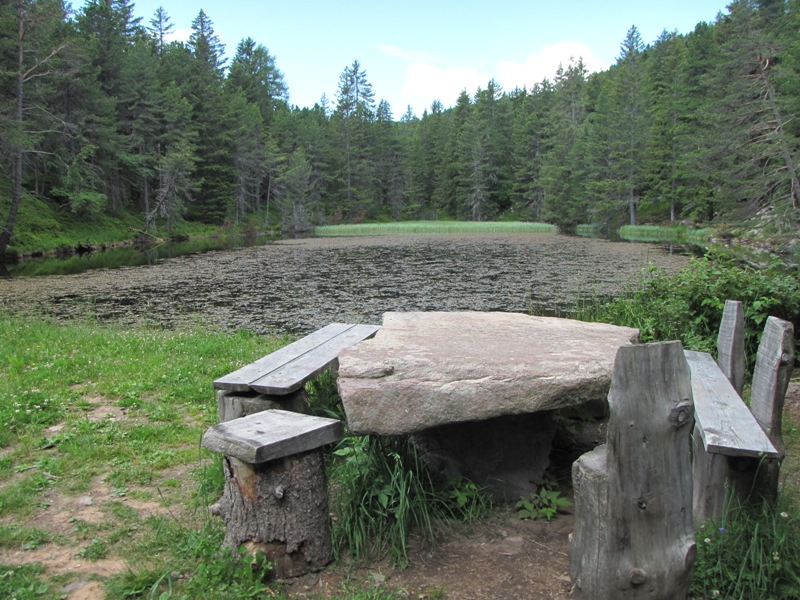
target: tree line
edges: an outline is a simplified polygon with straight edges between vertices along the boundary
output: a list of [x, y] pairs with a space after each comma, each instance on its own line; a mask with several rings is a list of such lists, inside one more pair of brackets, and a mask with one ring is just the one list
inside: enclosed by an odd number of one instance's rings
[[256, 226], [301, 231], [319, 223], [450, 218], [473, 220], [512, 219], [549, 221], [568, 231], [583, 223], [635, 224], [639, 219], [705, 222], [722, 217], [733, 221], [760, 211], [779, 224], [796, 223], [800, 196], [797, 167], [800, 123], [791, 118], [800, 113], [800, 0], [736, 0], [712, 23], [699, 23], [690, 34], [665, 33], [646, 45], [634, 25], [623, 38], [617, 60], [608, 70], [590, 74], [578, 56], [559, 68], [554, 77], [520, 89], [504, 90], [493, 80], [471, 93], [464, 89], [449, 109], [437, 100], [418, 117], [408, 107], [398, 119], [386, 100], [377, 101], [365, 69], [357, 59], [340, 73], [336, 97], [305, 108], [290, 105], [287, 85], [269, 50], [249, 37], [240, 42], [229, 62], [208, 15], [198, 12], [188, 42], [168, 41], [175, 25], [161, 7], [146, 24], [134, 16], [131, 0], [89, 0], [75, 13], [61, 0], [7, 0], [0, 5], [0, 151], [12, 201], [0, 232], [0, 255], [9, 243], [24, 189], [87, 219], [102, 211], [137, 210], [146, 231], [184, 218], [210, 223], [253, 221]]

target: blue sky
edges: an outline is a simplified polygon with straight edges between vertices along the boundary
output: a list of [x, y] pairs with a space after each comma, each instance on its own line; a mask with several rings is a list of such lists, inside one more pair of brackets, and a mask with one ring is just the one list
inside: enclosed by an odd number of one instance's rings
[[645, 43], [652, 43], [663, 30], [689, 33], [699, 21], [713, 22], [720, 11], [725, 12], [725, 0], [672, 0], [655, 3], [639, 0], [548, 2], [538, 1], [406, 0], [402, 2], [361, 1], [249, 0], [203, 0], [134, 0], [136, 14], [146, 26], [157, 8], [163, 5], [176, 28], [177, 39], [188, 39], [191, 22], [202, 7], [226, 48], [226, 57], [232, 57], [240, 40], [249, 36], [267, 48], [284, 76], [290, 92], [290, 102], [299, 106], [313, 106], [324, 94], [334, 102], [339, 76], [345, 67], [359, 60], [378, 100], [385, 99], [391, 104], [395, 118], [400, 118], [409, 104], [417, 117], [437, 99], [446, 107], [452, 106], [463, 88], [471, 95], [493, 78], [507, 91], [551, 78], [560, 62], [566, 64], [571, 56], [581, 56], [591, 71], [607, 68], [618, 57], [620, 44], [629, 28], [636, 24]]

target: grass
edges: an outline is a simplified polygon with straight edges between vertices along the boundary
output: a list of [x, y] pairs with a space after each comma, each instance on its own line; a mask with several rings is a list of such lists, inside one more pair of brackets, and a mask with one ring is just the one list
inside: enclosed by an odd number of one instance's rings
[[[128, 571], [105, 579], [108, 598], [205, 598], [284, 597], [280, 585], [264, 583], [266, 565], [254, 570], [249, 562], [219, 551], [225, 527], [221, 519], [209, 515], [208, 507], [219, 498], [223, 479], [221, 457], [199, 448], [200, 435], [217, 420], [216, 400], [211, 381], [286, 344], [289, 339], [260, 337], [243, 330], [233, 334], [199, 329], [168, 330], [155, 328], [128, 329], [89, 322], [57, 323], [39, 315], [0, 314], [0, 464], [0, 547], [16, 552], [48, 546], [67, 548], [86, 565], [104, 559], [124, 559]], [[408, 536], [415, 527], [432, 534], [434, 520], [442, 518], [476, 518], [487, 507], [477, 487], [464, 481], [442, 488], [431, 483], [418, 463], [412, 470], [393, 445], [380, 451], [332, 457], [334, 487], [340, 492], [356, 481], [385, 518], [381, 521], [369, 509], [360, 515], [395, 537], [378, 537], [374, 549], [400, 548], [395, 561], [401, 564], [407, 556]], [[0, 566], [0, 597], [57, 598], [71, 577], [51, 578], [41, 567]], [[54, 502], [73, 507], [88, 493], [93, 499], [93, 519], [74, 516], [56, 530], [38, 520]], [[325, 374], [310, 390], [316, 413], [342, 415], [332, 375]], [[390, 592], [361, 588], [343, 591], [343, 598], [395, 598]], [[342, 528], [337, 529], [340, 553], [358, 549]], [[350, 480], [335, 476], [354, 461], [371, 469], [356, 469]], [[349, 438], [350, 449], [366, 443], [366, 438]], [[337, 492], [341, 514], [345, 496]]]
[[[109, 583], [110, 598], [137, 597], [136, 590], [148, 589], [181, 591], [189, 597], [201, 597], [197, 590], [233, 589], [228, 575], [249, 586], [245, 573], [230, 573], [218, 555], [223, 526], [221, 520], [207, 516], [206, 506], [216, 500], [222, 479], [219, 457], [198, 448], [201, 433], [218, 419], [212, 380], [287, 343], [285, 338], [262, 338], [245, 331], [232, 334], [203, 330], [125, 329], [84, 322], [58, 324], [42, 317], [4, 313], [0, 319], [0, 432], [0, 515], [0, 547], [21, 551], [50, 543], [75, 546], [75, 553], [87, 561], [124, 557], [132, 572]], [[71, 521], [57, 536], [39, 526], [37, 511], [61, 496], [70, 504], [100, 484], [108, 493], [97, 501], [98, 522]], [[0, 597], [14, 597], [1, 592], [12, 581], [19, 598], [59, 597], [40, 569], [0, 567]], [[157, 507], [150, 517], [126, 503], [130, 499]]]
[[624, 240], [649, 242], [664, 241], [662, 242], [691, 243], [701, 245], [708, 244], [713, 233], [711, 228], [691, 229], [681, 225], [677, 226], [627, 225], [620, 228], [619, 235]]
[[482, 234], [558, 233], [558, 229], [555, 225], [526, 222], [471, 222], [449, 221], [414, 221], [408, 222], [364, 224], [355, 224], [320, 226], [315, 228], [315, 235], [322, 237], [346, 236], [422, 235]]
[[[11, 242], [7, 251], [9, 255], [37, 253], [48, 253], [65, 248], [73, 248], [85, 244], [93, 246], [109, 246], [132, 240], [144, 223], [141, 213], [125, 209], [113, 215], [103, 211], [88, 215], [72, 213], [68, 207], [36, 197], [25, 191], [20, 207]], [[218, 228], [198, 223], [178, 221], [173, 228], [172, 234], [189, 237], [206, 236], [218, 232]], [[10, 207], [10, 185], [6, 179], [0, 179], [0, 218], [5, 220]], [[157, 235], [167, 235], [163, 225]]]
[[744, 507], [733, 498], [727, 505], [720, 522], [710, 522], [696, 532], [698, 554], [691, 593], [693, 598], [721, 598], [743, 600], [754, 598], [800, 598], [800, 513], [795, 503], [789, 501], [784, 494], [777, 507]]

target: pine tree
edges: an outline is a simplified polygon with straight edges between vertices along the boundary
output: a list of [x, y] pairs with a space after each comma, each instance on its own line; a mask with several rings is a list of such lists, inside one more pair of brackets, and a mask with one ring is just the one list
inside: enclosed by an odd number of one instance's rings
[[375, 107], [373, 89], [357, 59], [350, 67], [346, 67], [340, 76], [336, 109], [333, 115], [333, 123], [337, 130], [341, 153], [340, 166], [341, 171], [337, 178], [340, 182], [339, 207], [350, 219], [362, 220], [370, 211], [376, 198], [374, 165], [371, 159], [372, 150], [371, 125], [375, 117]]
[[263, 122], [269, 126], [273, 113], [281, 106], [285, 106], [288, 102], [288, 90], [281, 72], [275, 65], [275, 60], [263, 45], [257, 45], [252, 38], [246, 38], [240, 42], [231, 64], [225, 84], [230, 88], [241, 90], [248, 102], [259, 108]]
[[580, 169], [585, 158], [582, 149], [587, 123], [587, 70], [582, 60], [571, 61], [567, 68], [559, 67], [553, 83], [553, 96], [550, 108], [543, 113], [543, 139], [545, 146], [545, 155], [542, 160], [541, 175], [543, 202], [543, 212], [545, 219], [556, 224], [565, 232], [574, 231], [577, 224], [587, 221], [586, 195], [584, 191], [585, 178]]
[[231, 134], [232, 128], [228, 100], [225, 96], [223, 87], [224, 59], [224, 49], [213, 29], [213, 24], [202, 9], [192, 23], [193, 32], [187, 45], [191, 53], [188, 73], [184, 73], [182, 86], [191, 105], [193, 122], [201, 142], [197, 148], [196, 176], [199, 182], [199, 187], [187, 212], [190, 218], [209, 223], [221, 223], [228, 215], [233, 204], [233, 155]]
[[174, 32], [174, 25], [171, 21], [171, 19], [163, 7], [159, 7], [150, 21], [150, 26], [146, 28], [155, 45], [156, 51], [158, 55], [163, 54], [168, 44], [167, 38]]
[[5, 254], [13, 234], [22, 197], [26, 163], [26, 157], [42, 143], [36, 125], [28, 116], [32, 114], [50, 114], [41, 95], [44, 87], [42, 81], [59, 69], [60, 56], [66, 45], [59, 32], [61, 23], [65, 17], [64, 7], [57, 1], [42, 1], [18, 0], [0, 5], [0, 30], [13, 33], [0, 39], [0, 57], [4, 67], [0, 72], [0, 91], [2, 98], [0, 105], [0, 155], [9, 167], [8, 172], [11, 183], [11, 199], [9, 212], [0, 231], [0, 258]]

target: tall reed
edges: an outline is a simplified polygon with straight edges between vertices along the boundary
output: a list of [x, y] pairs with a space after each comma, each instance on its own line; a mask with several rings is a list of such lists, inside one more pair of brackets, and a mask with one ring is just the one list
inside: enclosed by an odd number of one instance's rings
[[399, 235], [438, 235], [461, 234], [511, 234], [534, 233], [558, 233], [558, 228], [554, 225], [541, 223], [521, 222], [472, 222], [450, 221], [410, 221], [412, 222], [350, 224], [321, 226], [315, 227], [315, 235], [323, 237], [344, 236], [376, 236]]

